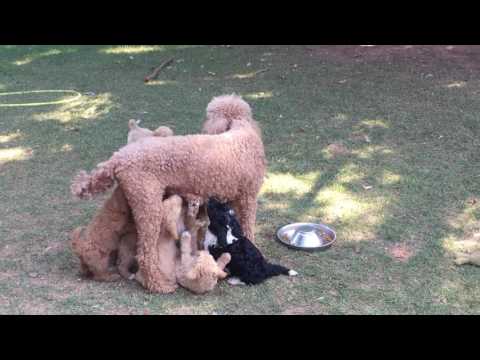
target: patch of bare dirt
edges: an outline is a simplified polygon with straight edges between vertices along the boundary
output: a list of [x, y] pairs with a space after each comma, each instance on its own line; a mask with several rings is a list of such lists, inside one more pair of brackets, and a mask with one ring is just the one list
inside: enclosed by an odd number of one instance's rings
[[402, 243], [400, 244], [396, 244], [388, 248], [387, 249], [388, 254], [394, 259], [402, 262], [406, 262], [414, 255], [415, 251], [413, 247], [408, 245], [409, 244]]
[[409, 59], [421, 63], [427, 64], [437, 58], [442, 58], [447, 59], [462, 67], [471, 70], [480, 70], [480, 45], [308, 45], [305, 49], [314, 56], [329, 58], [339, 62], [388, 62], [398, 58]]
[[333, 143], [327, 146], [327, 150], [330, 154], [331, 155], [335, 157], [336, 156], [341, 156], [348, 155], [350, 152], [346, 146], [341, 143]]

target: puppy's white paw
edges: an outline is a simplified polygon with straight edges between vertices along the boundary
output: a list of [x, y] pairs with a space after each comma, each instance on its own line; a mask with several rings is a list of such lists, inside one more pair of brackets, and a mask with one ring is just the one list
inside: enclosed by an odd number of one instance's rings
[[131, 274], [128, 278], [130, 280], [135, 280], [136, 276], [135, 274]]
[[241, 285], [245, 285], [244, 281], [243, 283], [239, 278], [233, 277], [231, 277], [227, 279], [227, 281], [230, 285], [234, 286]]
[[298, 272], [294, 270], [290, 269], [292, 270], [289, 270], [288, 275], [291, 276], [297, 276], [298, 274]]

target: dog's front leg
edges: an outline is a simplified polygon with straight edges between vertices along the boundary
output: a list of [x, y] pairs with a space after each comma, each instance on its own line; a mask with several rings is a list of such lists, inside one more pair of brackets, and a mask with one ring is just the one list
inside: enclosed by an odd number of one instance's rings
[[232, 206], [236, 213], [239, 222], [245, 235], [250, 241], [255, 242], [255, 228], [257, 205], [257, 200], [256, 196], [250, 195], [243, 196], [244, 197], [232, 202], [231, 206]]

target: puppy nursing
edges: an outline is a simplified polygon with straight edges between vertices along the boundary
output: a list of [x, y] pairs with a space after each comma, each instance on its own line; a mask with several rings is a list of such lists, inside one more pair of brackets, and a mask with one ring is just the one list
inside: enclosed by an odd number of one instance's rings
[[269, 263], [263, 256], [259, 250], [244, 234], [233, 210], [227, 204], [223, 204], [215, 199], [209, 199], [208, 204], [208, 215], [210, 220], [205, 245], [214, 258], [218, 258], [224, 253], [229, 253], [231, 256], [231, 262], [226, 266], [231, 276], [228, 280], [230, 284], [235, 285], [245, 284], [250, 285], [258, 284], [271, 277], [281, 275], [296, 276], [297, 272], [280, 265]]
[[[145, 288], [151, 289], [152, 273], [156, 274], [155, 288], [164, 293], [173, 292], [179, 285], [197, 294], [212, 291], [218, 282], [230, 275], [229, 284], [258, 284], [270, 277], [283, 274], [293, 276], [298, 273], [282, 266], [269, 263], [251, 241], [256, 209], [255, 196], [263, 178], [265, 162], [259, 129], [251, 117], [250, 108], [235, 97], [217, 98], [207, 109], [208, 118], [202, 131], [207, 134], [222, 133], [229, 130], [256, 148], [251, 165], [246, 159], [241, 160], [242, 165], [248, 163], [250, 167], [242, 170], [242, 174], [254, 173], [255, 184], [244, 189], [232, 179], [234, 192], [222, 196], [237, 196], [235, 192], [248, 191], [247, 203], [239, 202], [233, 204], [239, 215], [239, 219], [245, 226], [245, 232], [251, 234], [250, 239], [245, 236], [232, 208], [215, 200], [188, 193], [191, 189], [208, 197], [209, 191], [187, 186], [183, 188], [174, 182], [166, 185], [155, 202], [163, 211], [151, 219], [154, 237], [145, 235], [146, 227], [139, 227], [138, 233], [136, 223], [146, 217], [150, 218], [155, 213], [132, 213], [126, 197], [131, 195], [126, 180], [113, 178], [113, 172], [105, 171], [109, 179], [98, 178], [98, 184], [110, 187], [117, 180], [120, 184], [86, 228], [76, 228], [72, 234], [72, 246], [75, 254], [80, 258], [82, 273], [100, 281], [115, 281], [122, 277], [140, 282]], [[173, 132], [169, 127], [162, 126], [153, 131], [139, 126], [139, 121], [131, 119], [128, 123], [127, 143], [142, 142], [132, 145], [134, 150], [137, 145], [148, 150], [152, 147], [163, 145], [163, 140], [142, 140], [153, 137], [173, 137]], [[90, 183], [84, 183], [85, 172], [72, 186], [72, 192], [78, 195], [84, 187], [90, 190]], [[139, 233], [147, 239], [155, 239], [148, 250], [148, 266], [146, 266], [144, 241], [138, 246]], [[214, 167], [202, 175], [223, 176], [225, 172], [221, 162], [220, 170]], [[215, 193], [225, 193], [224, 189], [231, 189], [216, 183]], [[218, 141], [222, 140], [230, 146], [236, 146], [237, 142], [226, 142], [230, 138], [219, 136]], [[203, 141], [205, 135], [190, 137]], [[149, 200], [158, 195], [151, 191]], [[179, 140], [175, 138], [164, 140], [169, 144], [171, 140]], [[97, 167], [102, 171], [104, 162]], [[182, 144], [174, 142], [176, 148]], [[134, 172], [133, 176], [138, 178], [138, 173]], [[249, 180], [240, 183], [250, 184]], [[211, 155], [216, 159], [214, 151]], [[134, 221], [133, 214], [137, 217]]]
[[[196, 241], [192, 241], [192, 237], [191, 233], [206, 225], [204, 221], [192, 218], [188, 214], [188, 210], [196, 204], [184, 204], [180, 196], [173, 195], [164, 201], [167, 216], [162, 223], [162, 232], [159, 240], [159, 244], [164, 244], [168, 243], [173, 244], [178, 240], [178, 234], [181, 233], [180, 244], [180, 254], [175, 255], [174, 273], [178, 284], [196, 294], [202, 294], [213, 290], [218, 281], [228, 276], [223, 270], [230, 260], [230, 254], [221, 254], [217, 261], [206, 251], [198, 251]], [[123, 276], [130, 279], [135, 279], [143, 285], [143, 276], [135, 265], [136, 247], [136, 238], [130, 237], [127, 241], [121, 244], [119, 253], [122, 254], [123, 263], [128, 264], [128, 273], [122, 273]], [[171, 256], [165, 257], [164, 249], [158, 248], [159, 259], [163, 261], [171, 259]]]

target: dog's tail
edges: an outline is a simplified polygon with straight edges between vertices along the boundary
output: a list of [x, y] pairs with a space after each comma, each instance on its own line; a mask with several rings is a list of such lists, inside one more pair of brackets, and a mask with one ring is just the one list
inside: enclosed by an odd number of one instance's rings
[[101, 163], [89, 174], [85, 171], [81, 170], [73, 180], [71, 186], [71, 193], [81, 199], [89, 199], [100, 193], [102, 193], [113, 186], [115, 182], [114, 171], [116, 163], [113, 159], [108, 160], [108, 161]]
[[268, 277], [279, 276], [277, 275], [295, 276], [299, 274], [295, 270], [289, 269], [281, 265], [267, 263], [266, 266], [266, 273]]
[[248, 103], [243, 100], [240, 96], [233, 94], [231, 95], [224, 95], [213, 98], [207, 106], [206, 112], [207, 118], [202, 127], [202, 133], [207, 134], [219, 134], [230, 130], [233, 121], [236, 120], [240, 123], [244, 122], [253, 124], [252, 113], [251, 109]]
[[212, 115], [216, 117], [224, 118], [229, 120], [236, 119], [250, 119], [252, 115], [251, 109], [248, 103], [244, 101], [241, 97], [235, 94], [229, 95], [224, 95], [213, 98], [207, 106], [207, 115]]

